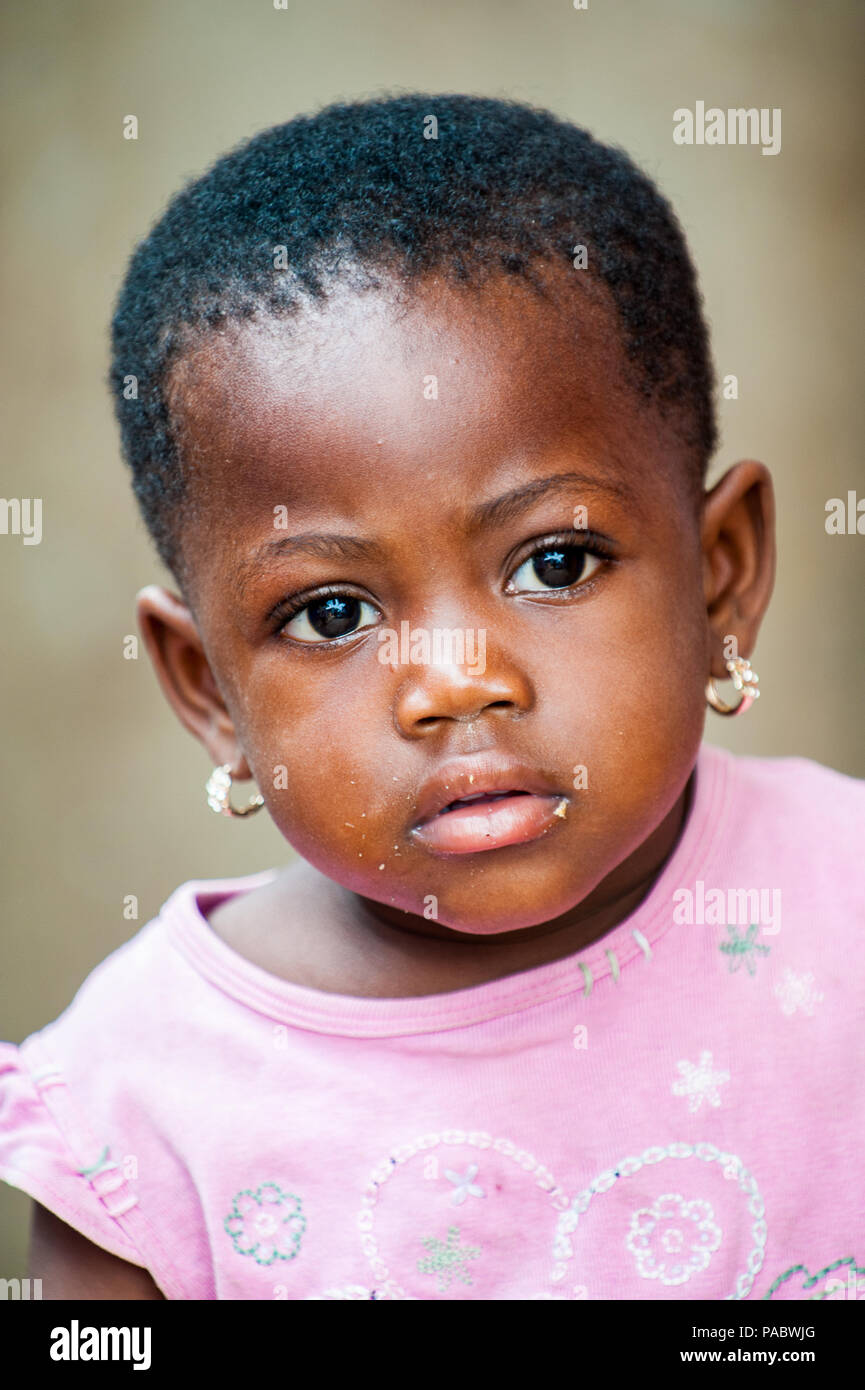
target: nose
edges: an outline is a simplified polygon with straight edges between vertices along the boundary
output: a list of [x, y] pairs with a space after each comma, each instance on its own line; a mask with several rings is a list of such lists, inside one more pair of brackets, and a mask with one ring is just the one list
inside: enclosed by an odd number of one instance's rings
[[519, 717], [531, 708], [534, 698], [533, 688], [527, 676], [511, 663], [499, 658], [487, 663], [482, 673], [476, 673], [468, 664], [434, 663], [408, 666], [395, 702], [394, 718], [397, 729], [404, 737], [419, 738], [439, 728], [443, 721], [473, 722], [489, 711], [501, 716]]

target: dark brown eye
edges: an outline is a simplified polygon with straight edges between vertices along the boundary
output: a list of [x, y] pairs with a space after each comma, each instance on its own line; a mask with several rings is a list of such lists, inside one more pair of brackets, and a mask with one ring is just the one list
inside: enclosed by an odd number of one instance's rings
[[520, 565], [511, 582], [518, 590], [540, 592], [571, 587], [590, 577], [601, 563], [600, 559], [581, 547], [570, 545], [548, 545], [542, 547]]
[[364, 620], [364, 608], [374, 616], [378, 611], [367, 602], [349, 594], [332, 594], [310, 601], [284, 624], [282, 631], [296, 641], [313, 643], [319, 640], [337, 639], [370, 624], [370, 619]]

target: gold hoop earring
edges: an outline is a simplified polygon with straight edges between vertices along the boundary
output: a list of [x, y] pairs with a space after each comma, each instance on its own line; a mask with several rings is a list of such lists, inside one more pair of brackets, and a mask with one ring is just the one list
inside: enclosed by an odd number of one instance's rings
[[719, 697], [713, 677], [708, 678], [705, 689], [705, 697], [710, 706], [721, 715], [738, 715], [746, 712], [760, 695], [757, 685], [759, 677], [752, 669], [747, 658], [737, 658], [726, 660], [725, 665], [736, 690], [742, 693], [742, 699], [735, 705], [729, 705]]
[[253, 813], [264, 805], [264, 800], [260, 793], [256, 794], [244, 808], [234, 808], [230, 802], [232, 779], [229, 764], [214, 768], [206, 784], [207, 805], [216, 813], [234, 817], [243, 817]]

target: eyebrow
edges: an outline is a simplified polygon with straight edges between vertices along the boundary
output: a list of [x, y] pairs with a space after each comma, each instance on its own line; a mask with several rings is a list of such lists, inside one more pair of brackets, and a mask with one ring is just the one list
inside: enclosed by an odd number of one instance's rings
[[[511, 520], [530, 508], [542, 497], [579, 488], [583, 493], [610, 496], [621, 502], [633, 501], [633, 493], [625, 484], [571, 471], [536, 480], [507, 492], [474, 508], [467, 518], [466, 530], [469, 535]], [[254, 552], [244, 564], [236, 577], [236, 587], [242, 597], [249, 580], [256, 569], [288, 554], [303, 554], [325, 559], [383, 559], [385, 549], [375, 540], [334, 533], [309, 532], [274, 540]]]
[[606, 494], [622, 502], [633, 501], [633, 493], [623, 482], [603, 480], [592, 476], [575, 472], [565, 472], [531, 482], [480, 505], [470, 514], [467, 527], [470, 533], [510, 520], [533, 505], [538, 498], [547, 494], [568, 491], [578, 488], [586, 493]]

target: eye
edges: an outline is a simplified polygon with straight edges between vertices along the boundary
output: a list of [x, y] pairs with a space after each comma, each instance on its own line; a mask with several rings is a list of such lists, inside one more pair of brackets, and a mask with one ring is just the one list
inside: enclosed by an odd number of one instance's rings
[[602, 558], [582, 546], [555, 541], [546, 542], [535, 550], [531, 556], [518, 567], [508, 584], [509, 591], [547, 592], [572, 587], [590, 578], [602, 564]]
[[[280, 630], [295, 641], [320, 645], [355, 632], [374, 624], [378, 611], [371, 603], [348, 594], [330, 594], [315, 599], [296, 611], [283, 625]], [[373, 616], [365, 618], [365, 610]]]

